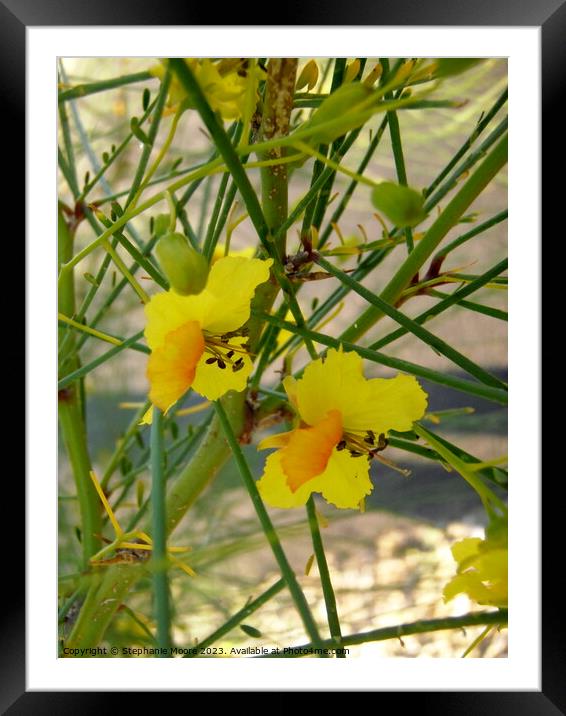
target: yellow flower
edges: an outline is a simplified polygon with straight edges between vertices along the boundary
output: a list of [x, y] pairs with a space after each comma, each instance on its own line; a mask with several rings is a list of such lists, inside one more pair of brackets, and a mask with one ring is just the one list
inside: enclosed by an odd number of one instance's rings
[[[185, 58], [185, 62], [193, 73], [212, 109], [220, 113], [223, 119], [242, 119], [246, 114], [247, 93], [248, 89], [255, 105], [259, 81], [265, 77], [265, 72], [256, 63], [244, 58], [227, 58], [220, 60]], [[187, 99], [186, 93], [175, 75], [171, 80], [168, 99], [169, 106], [176, 106]], [[159, 64], [151, 68], [151, 72], [162, 79], [165, 71], [163, 65]]]
[[151, 386], [149, 396], [152, 403], [165, 412], [191, 387], [210, 400], [216, 400], [229, 390], [243, 391], [252, 368], [252, 361], [247, 349], [247, 333], [243, 326], [250, 316], [250, 302], [258, 285], [268, 280], [272, 260], [248, 259], [240, 257], [226, 257], [217, 261], [211, 268], [206, 286], [200, 294], [183, 296], [171, 291], [154, 295], [145, 307], [146, 323], [145, 335], [151, 351], [146, 372]]
[[457, 595], [462, 593], [466, 594], [474, 601], [481, 605], [507, 607], [508, 601], [508, 533], [506, 520], [498, 520], [490, 525], [486, 530], [486, 539], [474, 538], [469, 538], [456, 542], [452, 547], [452, 553], [455, 560], [458, 564], [457, 573], [445, 587], [443, 594], [445, 601], [449, 601]]
[[268, 437], [260, 443], [259, 448], [280, 448], [267, 458], [263, 476], [257, 483], [263, 499], [271, 506], [289, 508], [305, 504], [312, 492], [320, 492], [328, 502], [339, 508], [358, 508], [364, 497], [370, 494], [373, 487], [369, 477], [370, 460], [383, 445], [385, 436], [389, 430], [407, 431], [425, 412], [428, 398], [414, 377], [403, 375], [390, 379], [365, 379], [362, 370], [362, 360], [356, 353], [330, 349], [325, 359], [315, 360], [307, 366], [301, 379], [287, 377], [284, 382], [285, 389], [300, 418], [300, 425], [290, 432]]

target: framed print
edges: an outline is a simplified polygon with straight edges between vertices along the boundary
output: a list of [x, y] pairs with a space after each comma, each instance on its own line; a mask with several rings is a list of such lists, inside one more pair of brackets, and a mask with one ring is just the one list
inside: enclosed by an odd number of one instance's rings
[[[565, 11], [558, 2], [526, 8], [423, 5], [378, 12], [364, 5], [329, 10], [321, 27], [310, 8], [298, 8], [291, 25], [207, 25], [204, 15], [177, 15], [173, 6], [103, 8], [2, 3], [6, 138], [22, 127], [25, 86], [27, 359], [26, 593], [5, 612], [3, 708], [9, 712], [84, 709], [82, 691], [378, 691], [454, 712], [561, 712], [566, 706], [561, 674], [564, 650], [552, 586], [541, 604], [541, 554], [545, 555], [546, 576], [557, 573], [558, 519], [541, 500], [540, 368], [541, 200], [559, 206], [554, 183], [540, 193], [541, 106], [548, 145], [554, 145], [554, 100], [560, 91]], [[89, 694], [90, 709], [102, 707], [103, 694]]]

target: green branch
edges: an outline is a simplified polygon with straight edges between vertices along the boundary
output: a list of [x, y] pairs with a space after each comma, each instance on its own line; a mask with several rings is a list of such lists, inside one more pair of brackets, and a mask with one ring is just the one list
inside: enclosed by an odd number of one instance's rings
[[89, 83], [78, 84], [70, 88], [61, 90], [58, 96], [58, 102], [61, 103], [71, 100], [80, 98], [104, 91], [114, 89], [126, 85], [149, 80], [155, 79], [151, 72], [147, 71], [125, 75], [115, 78]]
[[[311, 532], [311, 536], [321, 582], [330, 632], [336, 647], [341, 647], [342, 634], [335, 595], [331, 579], [321, 535], [313, 495], [311, 494], [306, 504], [309, 527]], [[338, 657], [345, 658], [345, 654], [340, 652]]]
[[152, 532], [153, 548], [152, 552], [154, 599], [154, 606], [157, 628], [157, 646], [167, 649], [171, 646], [170, 621], [169, 587], [167, 569], [167, 549], [165, 487], [162, 414], [158, 408], [154, 407], [150, 441], [152, 487], [151, 494], [152, 516]]
[[[502, 610], [489, 612], [485, 611], [467, 614], [462, 616], [425, 620], [392, 627], [387, 627], [342, 637], [342, 646], [351, 646], [365, 643], [389, 640], [417, 634], [423, 634], [438, 631], [486, 625], [492, 625], [507, 626], [508, 614], [507, 610]], [[288, 657], [303, 656], [310, 650], [320, 648], [310, 643], [288, 648], [290, 652], [284, 653], [282, 649], [277, 653], [272, 653], [259, 658]], [[329, 649], [336, 648], [332, 640], [327, 640], [322, 643], [323, 648]]]

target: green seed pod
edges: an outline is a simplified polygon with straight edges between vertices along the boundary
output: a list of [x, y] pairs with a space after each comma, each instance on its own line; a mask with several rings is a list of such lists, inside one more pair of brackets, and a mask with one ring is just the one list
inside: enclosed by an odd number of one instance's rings
[[[324, 129], [310, 137], [309, 141], [328, 144], [349, 131], [358, 128], [367, 120], [367, 116], [361, 118], [358, 110], [360, 105], [364, 104], [364, 109], [369, 109], [368, 100], [374, 92], [364, 84], [357, 82], [349, 82], [342, 85], [322, 102], [306, 126], [313, 127], [332, 121], [336, 121], [335, 127]], [[337, 122], [340, 118], [343, 121]]]
[[209, 270], [209, 266], [206, 258], [191, 247], [185, 236], [179, 233], [168, 233], [161, 238], [157, 244], [155, 251], [161, 267], [174, 291], [181, 295], [199, 294], [206, 286]]

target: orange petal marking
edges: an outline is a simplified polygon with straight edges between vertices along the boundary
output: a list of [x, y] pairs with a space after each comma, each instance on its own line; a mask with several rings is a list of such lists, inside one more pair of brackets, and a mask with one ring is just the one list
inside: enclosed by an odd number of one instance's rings
[[295, 430], [289, 440], [287, 447], [283, 448], [281, 452], [281, 464], [287, 477], [287, 483], [292, 492], [296, 492], [299, 488], [309, 480], [324, 472], [333, 449], [340, 440], [343, 432], [341, 412], [332, 409], [324, 419], [314, 426]]
[[193, 382], [197, 364], [204, 351], [205, 343], [202, 331], [199, 323], [195, 321], [189, 321], [166, 335], [163, 345], [153, 350], [149, 358], [147, 369], [147, 375], [151, 385], [149, 396], [153, 404], [164, 412], [183, 395]]

